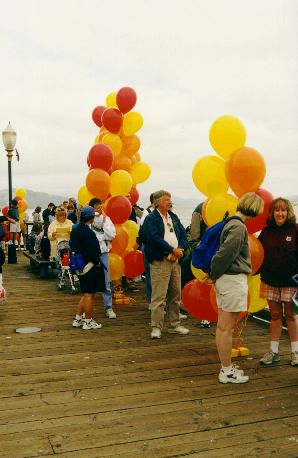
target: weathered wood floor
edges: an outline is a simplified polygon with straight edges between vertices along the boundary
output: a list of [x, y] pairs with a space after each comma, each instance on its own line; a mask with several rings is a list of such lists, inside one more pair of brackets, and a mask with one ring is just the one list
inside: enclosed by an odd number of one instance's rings
[[[298, 457], [297, 410], [297, 369], [289, 365], [289, 342], [284, 334], [281, 347], [281, 362], [274, 367], [259, 368], [258, 359], [267, 348], [268, 327], [252, 319], [245, 330], [245, 341], [251, 352], [251, 359], [243, 358], [241, 365], [251, 377], [250, 383], [242, 385], [220, 385], [216, 379], [219, 367], [214, 340], [215, 328], [201, 329], [191, 317], [186, 321], [192, 333], [186, 337], [164, 334], [160, 341], [150, 341], [149, 315], [142, 291], [133, 295], [136, 300], [134, 306], [116, 306], [117, 320], [109, 320], [103, 316], [100, 298], [94, 316], [103, 323], [103, 329], [96, 331], [84, 331], [72, 328], [71, 323], [78, 296], [72, 296], [69, 291], [59, 292], [55, 291], [55, 280], [40, 280], [26, 269], [27, 261], [20, 252], [18, 265], [4, 265], [5, 286], [9, 295], [8, 303], [1, 307], [0, 323], [1, 358], [0, 375], [0, 456], [4, 458], [61, 456], [67, 458], [122, 457], [137, 458], [186, 457]], [[15, 334], [15, 329], [23, 326], [41, 326], [43, 332], [25, 335]]]

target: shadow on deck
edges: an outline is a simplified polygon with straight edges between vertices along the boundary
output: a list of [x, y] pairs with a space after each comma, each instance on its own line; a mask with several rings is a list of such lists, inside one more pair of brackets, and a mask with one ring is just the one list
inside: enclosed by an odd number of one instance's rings
[[[136, 303], [128, 306], [114, 306], [118, 317], [115, 321], [104, 317], [100, 298], [97, 299], [95, 318], [104, 324], [102, 329], [88, 332], [72, 328], [71, 324], [78, 296], [72, 296], [69, 290], [59, 292], [55, 290], [55, 279], [41, 280], [27, 269], [27, 260], [19, 253], [17, 265], [4, 265], [5, 286], [8, 293], [8, 303], [1, 307], [0, 324], [1, 356], [0, 377], [0, 457], [5, 458], [62, 456], [66, 458], [97, 457], [123, 458], [200, 457], [293, 457], [298, 455], [297, 416], [297, 369], [289, 365], [290, 346], [286, 334], [281, 340], [281, 362], [274, 367], [259, 368], [258, 359], [268, 347], [268, 326], [251, 319], [244, 331], [244, 341], [252, 355], [242, 358], [241, 365], [252, 379], [247, 385], [220, 385], [217, 380], [219, 366], [214, 340], [215, 328], [201, 329], [196, 321], [189, 317], [186, 323], [192, 333], [186, 337], [164, 334], [160, 341], [150, 341], [149, 317], [142, 283], [141, 291], [132, 295]], [[43, 332], [24, 335], [15, 333], [15, 329], [23, 326], [40, 326]]]

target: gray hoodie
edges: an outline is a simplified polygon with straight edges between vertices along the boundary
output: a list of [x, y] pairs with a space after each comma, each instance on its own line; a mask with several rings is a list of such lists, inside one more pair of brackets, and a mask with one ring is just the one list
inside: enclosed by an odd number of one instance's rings
[[249, 274], [251, 273], [251, 262], [250, 251], [248, 241], [248, 233], [246, 227], [240, 218], [232, 218], [224, 227], [220, 239], [220, 247], [218, 252], [214, 256], [211, 263], [211, 271], [210, 276], [214, 281], [224, 274], [234, 275], [242, 273]]

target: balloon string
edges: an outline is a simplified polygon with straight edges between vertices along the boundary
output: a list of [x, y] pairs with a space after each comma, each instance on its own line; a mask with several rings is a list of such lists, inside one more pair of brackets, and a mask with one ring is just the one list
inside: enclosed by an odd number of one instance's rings
[[235, 329], [235, 334], [234, 334], [237, 340], [236, 345], [235, 343], [234, 348], [239, 349], [242, 345], [243, 347], [243, 341], [242, 334], [245, 326], [246, 326], [248, 314], [243, 319], [237, 322]]

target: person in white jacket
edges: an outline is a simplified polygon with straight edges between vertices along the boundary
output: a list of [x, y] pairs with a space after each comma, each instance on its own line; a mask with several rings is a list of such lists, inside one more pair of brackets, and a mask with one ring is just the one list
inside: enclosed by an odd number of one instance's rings
[[115, 227], [111, 220], [103, 211], [101, 200], [97, 198], [92, 198], [89, 203], [90, 206], [94, 208], [95, 214], [94, 221], [91, 228], [95, 233], [99, 242], [101, 253], [100, 258], [100, 262], [106, 267], [105, 274], [106, 287], [106, 291], [102, 292], [103, 304], [105, 313], [108, 318], [112, 319], [116, 318], [116, 314], [112, 307], [112, 295], [110, 283], [110, 279], [109, 258], [108, 254], [110, 250], [111, 246], [111, 242], [116, 235]]

